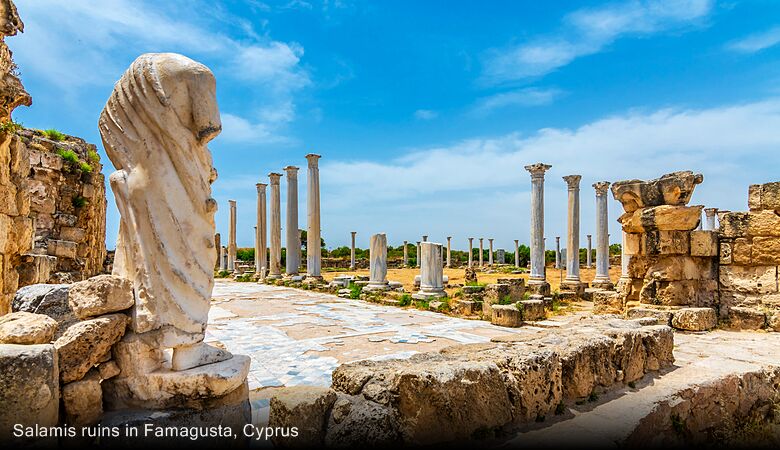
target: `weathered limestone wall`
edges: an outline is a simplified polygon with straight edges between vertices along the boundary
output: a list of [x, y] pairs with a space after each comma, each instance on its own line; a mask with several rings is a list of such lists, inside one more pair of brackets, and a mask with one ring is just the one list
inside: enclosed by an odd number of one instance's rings
[[720, 226], [719, 230], [720, 248], [719, 284], [721, 302], [720, 315], [731, 327], [741, 329], [757, 329], [767, 327], [780, 331], [780, 254], [780, 181], [761, 185], [753, 185], [749, 187], [748, 204], [749, 212], [723, 212], [719, 214]]

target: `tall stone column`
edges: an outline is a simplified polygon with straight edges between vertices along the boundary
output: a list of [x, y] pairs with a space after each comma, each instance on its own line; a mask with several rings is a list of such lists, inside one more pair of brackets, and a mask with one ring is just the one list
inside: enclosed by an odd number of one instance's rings
[[530, 290], [536, 294], [544, 296], [549, 295], [550, 291], [550, 285], [546, 281], [545, 270], [544, 218], [544, 173], [551, 168], [551, 165], [540, 163], [535, 164], [524, 167], [531, 175], [532, 188], [531, 193], [531, 271], [528, 285]]
[[473, 265], [473, 239], [475, 239], [471, 237], [469, 238], [468, 239], [469, 243], [468, 248], [468, 267], [472, 267]]
[[[322, 280], [321, 271], [321, 221], [319, 173], [318, 161], [321, 156], [312, 153], [305, 155], [308, 163], [307, 194], [307, 279], [317, 281]], [[353, 261], [354, 266], [354, 256]]]
[[704, 212], [706, 217], [706, 230], [712, 231], [716, 230], [716, 215], [719, 209], [715, 208], [704, 208]]
[[216, 233], [215, 236], [215, 247], [217, 255], [216, 256], [215, 264], [215, 268], [220, 268], [221, 264], [221, 249], [222, 245], [221, 244], [221, 237], [220, 233]]
[[297, 176], [299, 168], [294, 166], [288, 166], [284, 168], [286, 175], [287, 182], [286, 221], [286, 276], [290, 277], [299, 275], [300, 261], [299, 250], [301, 245], [298, 224], [298, 180]]
[[483, 255], [484, 251], [483, 242], [484, 238], [479, 238], [479, 257], [478, 259], [479, 263], [479, 267], [482, 267], [484, 263], [483, 261], [484, 257]]
[[370, 236], [370, 277], [369, 282], [363, 289], [367, 291], [383, 291], [389, 289], [389, 283], [387, 279], [387, 239], [385, 233], [381, 233]]
[[420, 276], [420, 289], [412, 298], [426, 300], [436, 298], [445, 297], [446, 293], [443, 288], [443, 269], [441, 264], [442, 256], [442, 245], [430, 242], [422, 242], [421, 247], [421, 256], [422, 260]]
[[451, 241], [452, 237], [448, 235], [447, 240], [447, 252], [446, 263], [446, 267], [449, 268], [451, 267]]
[[596, 195], [596, 271], [594, 279], [591, 284], [592, 287], [612, 290], [614, 286], [609, 277], [609, 244], [608, 221], [608, 211], [607, 194], [609, 189], [610, 183], [606, 181], [602, 181], [593, 184]]
[[416, 267], [420, 269], [421, 259], [421, 241], [417, 241], [416, 244]]
[[224, 246], [220, 246], [219, 251], [219, 268], [220, 272], [224, 271], [227, 269], [226, 260], [227, 262], [226, 247]]
[[515, 264], [514, 262], [515, 267], [519, 267], [520, 266], [519, 261], [520, 261], [519, 256], [519, 240], [515, 239], [514, 241], [515, 245]]
[[237, 215], [236, 200], [229, 200], [229, 231], [228, 254], [227, 270], [232, 272], [235, 268], [235, 262], [237, 253], [236, 236], [236, 225]]
[[270, 251], [269, 274], [267, 278], [272, 279], [277, 279], [281, 277], [281, 236], [280, 179], [282, 175], [278, 173], [269, 173], [271, 192], [271, 204], [270, 209], [271, 213], [270, 226]]
[[557, 236], [555, 238], [556, 242], [555, 255], [555, 268], [557, 269], [561, 269], [561, 255], [560, 242], [560, 238], [561, 237]]
[[580, 279], [579, 241], [580, 223], [580, 175], [571, 175], [562, 177], [567, 184], [568, 190], [568, 205], [566, 265], [566, 277], [561, 286], [561, 290], [575, 291], [579, 296], [583, 293], [586, 286]]
[[355, 270], [356, 268], [356, 253], [355, 248], [356, 236], [356, 232], [352, 230], [351, 235], [351, 243], [350, 264], [350, 270]]
[[403, 243], [403, 265], [404, 267], [408, 267], [408, 241], [404, 240]]
[[256, 274], [259, 279], [263, 279], [267, 272], [267, 243], [266, 202], [266, 190], [267, 184], [263, 183], [256, 183], [257, 193], [257, 240], [258, 242], [256, 254]]
[[488, 238], [489, 244], [489, 266], [493, 266], [494, 265], [494, 261], [493, 238]]
[[587, 238], [587, 248], [586, 263], [586, 267], [590, 269], [591, 267], [592, 269], [592, 235], [588, 233]]

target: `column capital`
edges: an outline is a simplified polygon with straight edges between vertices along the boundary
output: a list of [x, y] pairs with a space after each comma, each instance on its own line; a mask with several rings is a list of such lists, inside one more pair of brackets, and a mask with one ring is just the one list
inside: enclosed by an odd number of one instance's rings
[[307, 160], [310, 167], [315, 167], [318, 165], [318, 161], [321, 156], [321, 155], [313, 153], [310, 153], [305, 156]]
[[482, 242], [483, 242], [484, 238], [479, 238], [479, 241]]
[[589, 239], [593, 236], [590, 234], [585, 235], [588, 237], [586, 238], [590, 238]]
[[267, 186], [267, 184], [265, 183], [256, 183], [257, 192], [260, 193], [264, 192]]
[[708, 208], [704, 208], [703, 210], [707, 216], [713, 216], [718, 212], [718, 208], [715, 208], [712, 207]]
[[421, 244], [421, 241], [416, 241], [416, 244], [419, 245]]
[[579, 189], [579, 185], [581, 180], [581, 175], [570, 175], [562, 177], [565, 182], [567, 183], [569, 191], [570, 190], [572, 190]]
[[558, 236], [555, 237], [556, 242], [560, 242], [560, 237]]
[[228, 202], [230, 206], [231, 207], [235, 207], [236, 205], [236, 200], [228, 200]]
[[270, 182], [271, 185], [279, 185], [282, 174], [280, 173], [271, 172], [268, 175]]
[[601, 182], [597, 182], [592, 185], [595, 190], [597, 195], [605, 195], [607, 192], [609, 188], [610, 184], [610, 182], [606, 181], [599, 181]]
[[488, 238], [488, 241], [492, 243], [494, 239], [495, 238]]
[[286, 171], [288, 176], [296, 176], [299, 169], [298, 167], [294, 166], [288, 166], [283, 169], [284, 170]]
[[537, 163], [528, 165], [523, 168], [532, 174], [532, 178], [544, 178], [545, 172], [553, 166], [547, 164], [541, 163]]
[[409, 241], [405, 240], [403, 242], [405, 247], [408, 243], [408, 242]]
[[447, 238], [446, 238], [448, 241], [452, 239], [452, 237], [451, 236], [447, 236]]
[[352, 231], [350, 232], [352, 236], [355, 236], [357, 232], [356, 231]]
[[518, 239], [514, 239], [515, 244], [519, 244], [519, 240]]

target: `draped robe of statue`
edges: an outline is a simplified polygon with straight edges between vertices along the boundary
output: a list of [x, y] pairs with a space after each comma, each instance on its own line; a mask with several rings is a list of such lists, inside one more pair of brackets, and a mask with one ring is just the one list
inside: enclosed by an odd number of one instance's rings
[[213, 265], [216, 256], [214, 215], [217, 207], [211, 196], [211, 183], [217, 178], [207, 143], [222, 131], [215, 93], [215, 77], [207, 67], [180, 54], [144, 54], [136, 59], [116, 84], [99, 120], [99, 128], [108, 157], [118, 170], [109, 177], [121, 218], [113, 273], [133, 281], [135, 300], [132, 317], [132, 332], [152, 336], [161, 347], [179, 349], [200, 343], [204, 337], [214, 280]]

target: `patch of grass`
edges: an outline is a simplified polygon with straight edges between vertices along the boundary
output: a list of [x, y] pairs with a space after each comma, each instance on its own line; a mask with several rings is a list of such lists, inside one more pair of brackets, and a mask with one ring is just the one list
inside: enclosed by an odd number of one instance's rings
[[235, 281], [242, 282], [249, 282], [253, 281], [252, 278], [252, 274], [250, 274], [246, 273], [248, 274], [243, 274], [236, 277], [235, 280]]
[[470, 281], [465, 284], [465, 286], [466, 286], [485, 287], [487, 285], [486, 283], [482, 283]]
[[360, 296], [362, 292], [363, 286], [354, 283], [350, 283], [349, 287], [350, 291], [350, 294], [349, 298], [352, 299], [359, 299]]
[[78, 165], [80, 161], [77, 154], [72, 150], [68, 150], [61, 148], [56, 148], [56, 152], [65, 162], [73, 164]]
[[427, 300], [415, 300], [414, 302], [414, 306], [418, 309], [424, 310], [428, 310], [429, 308], [429, 301]]
[[89, 163], [81, 161], [80, 163], [79, 161], [79, 170], [84, 173], [91, 173], [93, 170], [92, 166]]
[[226, 270], [221, 270], [223, 271], [220, 271], [215, 274], [215, 278], [225, 278], [229, 276], [230, 272]]
[[409, 294], [403, 294], [398, 298], [399, 304], [399, 306], [405, 307], [411, 305], [412, 299], [411, 295]]
[[555, 411], [555, 415], [561, 415], [565, 413], [566, 407], [564, 402], [562, 401], [560, 401], [556, 406]]
[[599, 398], [598, 394], [597, 394], [594, 389], [589, 395], [587, 399], [588, 402], [594, 402], [598, 401]]
[[513, 303], [512, 299], [510, 295], [503, 295], [499, 300], [498, 304], [503, 305], [509, 305]]
[[15, 122], [12, 120], [10, 120], [1, 124], [0, 125], [0, 132], [9, 133], [14, 133], [19, 130], [23, 129], [23, 127], [21, 123]]
[[95, 150], [89, 149], [87, 154], [87, 158], [90, 162], [94, 163], [98, 163], [100, 161], [100, 157], [98, 153]]
[[80, 208], [85, 206], [88, 204], [88, 200], [82, 196], [74, 196], [72, 199], [72, 204], [74, 208]]
[[59, 142], [65, 140], [67, 136], [63, 133], [57, 130], [52, 128], [52, 129], [43, 130], [43, 134], [49, 139]]

